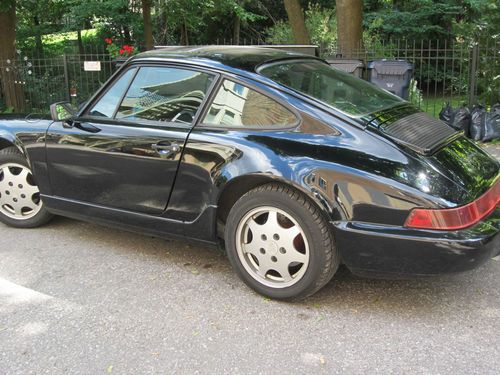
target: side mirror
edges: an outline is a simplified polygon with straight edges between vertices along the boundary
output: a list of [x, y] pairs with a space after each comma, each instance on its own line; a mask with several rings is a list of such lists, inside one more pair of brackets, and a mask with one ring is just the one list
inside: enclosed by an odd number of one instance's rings
[[70, 103], [66, 102], [57, 102], [59, 103], [55, 103], [50, 106], [50, 111], [52, 119], [52, 120], [57, 121], [66, 121], [70, 120], [75, 116], [75, 112]]

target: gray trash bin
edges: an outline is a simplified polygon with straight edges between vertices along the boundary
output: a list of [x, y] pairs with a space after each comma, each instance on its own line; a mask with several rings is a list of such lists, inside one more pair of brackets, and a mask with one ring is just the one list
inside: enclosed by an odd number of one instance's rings
[[354, 76], [362, 79], [364, 65], [361, 60], [345, 59], [341, 59], [337, 58], [335, 59], [327, 59], [328, 63], [335, 68], [341, 70]]
[[367, 65], [368, 75], [368, 81], [399, 96], [404, 99], [408, 99], [408, 88], [411, 80], [413, 68], [414, 65], [404, 60], [388, 60], [384, 59], [382, 60], [377, 60], [369, 61]]

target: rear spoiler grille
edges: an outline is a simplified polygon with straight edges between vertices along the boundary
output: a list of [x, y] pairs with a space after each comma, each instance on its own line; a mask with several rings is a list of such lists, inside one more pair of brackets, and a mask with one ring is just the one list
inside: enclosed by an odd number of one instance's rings
[[423, 112], [417, 112], [409, 115], [394, 122], [382, 124], [379, 129], [385, 134], [396, 141], [404, 144], [421, 154], [431, 154], [441, 146], [451, 141], [461, 134], [448, 125], [441, 121], [431, 117], [427, 114]]

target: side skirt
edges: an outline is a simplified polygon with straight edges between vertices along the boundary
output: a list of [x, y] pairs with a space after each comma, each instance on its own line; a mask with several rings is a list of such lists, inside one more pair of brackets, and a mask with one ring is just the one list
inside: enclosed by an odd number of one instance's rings
[[146, 234], [164, 238], [173, 238], [215, 246], [219, 243], [216, 237], [216, 231], [214, 219], [216, 215], [216, 206], [208, 206], [198, 218], [191, 222], [180, 221], [160, 216], [155, 216], [76, 201], [59, 197], [42, 195], [41, 197], [45, 206], [51, 213], [75, 219], [117, 228], [142, 234]]

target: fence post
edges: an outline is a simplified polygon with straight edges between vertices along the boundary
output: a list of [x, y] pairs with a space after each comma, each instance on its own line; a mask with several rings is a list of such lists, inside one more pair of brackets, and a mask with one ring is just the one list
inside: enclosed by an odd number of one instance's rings
[[469, 79], [469, 87], [468, 104], [470, 108], [476, 103], [477, 83], [477, 74], [479, 54], [479, 43], [475, 42], [472, 47], [471, 54], [471, 61]]
[[63, 54], [63, 65], [64, 73], [65, 85], [66, 97], [68, 102], [71, 102], [70, 90], [69, 81], [68, 70], [67, 55], [65, 54]]

